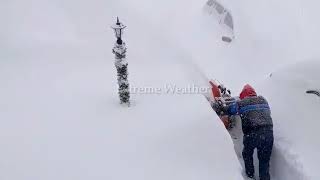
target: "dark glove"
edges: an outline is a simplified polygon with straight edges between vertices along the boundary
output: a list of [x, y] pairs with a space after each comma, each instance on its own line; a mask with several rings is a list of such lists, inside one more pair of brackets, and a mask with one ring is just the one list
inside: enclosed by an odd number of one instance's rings
[[224, 106], [222, 102], [220, 101], [214, 101], [216, 102], [211, 102], [211, 106], [215, 112], [216, 112], [218, 116], [221, 116], [226, 114], [226, 111]]

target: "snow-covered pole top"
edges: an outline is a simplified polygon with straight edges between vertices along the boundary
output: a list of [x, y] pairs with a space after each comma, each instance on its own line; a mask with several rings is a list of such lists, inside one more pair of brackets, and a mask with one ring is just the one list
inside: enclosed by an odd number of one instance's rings
[[115, 34], [115, 35], [117, 39], [117, 42], [120, 46], [122, 43], [122, 39], [121, 39], [123, 34], [123, 30], [127, 27], [122, 23], [120, 22], [118, 16], [117, 18], [117, 22], [112, 26], [110, 27], [114, 30]]

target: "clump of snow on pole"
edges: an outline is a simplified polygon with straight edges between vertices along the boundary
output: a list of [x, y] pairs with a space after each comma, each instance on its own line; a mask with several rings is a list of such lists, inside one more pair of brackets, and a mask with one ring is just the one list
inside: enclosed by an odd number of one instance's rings
[[119, 89], [118, 88], [119, 92], [120, 103], [126, 105], [130, 106], [130, 95], [128, 77], [128, 72], [127, 67], [128, 69], [128, 63], [126, 59], [126, 51], [127, 49], [125, 44], [121, 38], [122, 38], [123, 31], [126, 26], [122, 24], [119, 20], [119, 18], [117, 18], [117, 22], [112, 27], [114, 30], [117, 40], [113, 49], [113, 53], [115, 54], [115, 64], [117, 71], [117, 77]]

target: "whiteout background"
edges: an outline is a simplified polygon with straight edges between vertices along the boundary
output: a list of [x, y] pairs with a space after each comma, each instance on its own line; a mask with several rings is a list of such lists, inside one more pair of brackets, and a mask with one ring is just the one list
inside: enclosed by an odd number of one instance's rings
[[151, 86], [158, 87], [168, 83], [183, 87], [192, 83], [205, 84], [205, 76], [221, 80], [237, 94], [244, 83], [253, 83], [259, 92], [269, 99], [273, 112], [276, 139], [272, 170], [275, 179], [319, 179], [320, 174], [317, 170], [319, 158], [318, 122], [319, 98], [304, 93], [309, 88], [319, 88], [319, 36], [320, 25], [317, 21], [319, 1], [311, 0], [302, 1], [294, 0], [262, 0], [258, 2], [248, 1], [220, 1], [232, 12], [235, 25], [235, 41], [231, 44], [226, 44], [221, 41], [222, 32], [214, 18], [202, 12], [206, 1], [187, 0], [139, 1], [122, 0], [92, 1], [58, 0], [1, 0], [0, 5], [0, 133], [0, 180], [25, 180], [116, 179], [242, 179], [240, 164], [234, 152], [232, 141], [218, 118], [201, 95], [132, 95], [132, 108], [123, 108], [118, 103], [114, 58], [111, 52], [115, 39], [111, 27], [117, 15], [128, 26], [124, 39], [128, 45], [129, 81], [135, 87]]

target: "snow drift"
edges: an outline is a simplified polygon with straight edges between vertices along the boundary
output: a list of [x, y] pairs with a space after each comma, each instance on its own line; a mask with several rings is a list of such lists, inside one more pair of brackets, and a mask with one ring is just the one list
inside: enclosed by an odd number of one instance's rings
[[[318, 111], [320, 108], [320, 98], [315, 95], [306, 94], [307, 89], [319, 89], [320, 85], [320, 76], [319, 72], [320, 68], [320, 60], [314, 60], [312, 61], [306, 61], [299, 63], [280, 69], [275, 72], [259, 87], [259, 91], [268, 97], [272, 107], [273, 116], [275, 120], [275, 133], [277, 134], [275, 142], [276, 155], [273, 159], [273, 170], [284, 175], [279, 179], [289, 179], [294, 177], [298, 179], [319, 179], [320, 175], [317, 171], [317, 163], [320, 159], [319, 153], [320, 147], [320, 142], [317, 138], [316, 134], [319, 128], [318, 117]], [[285, 173], [280, 171], [285, 166], [299, 171], [295, 173], [291, 171]], [[281, 154], [282, 158], [277, 155]]]
[[[269, 100], [272, 108], [275, 125], [276, 140], [272, 163], [272, 172], [276, 180], [295, 179], [319, 179], [317, 168], [319, 144], [316, 138], [318, 126], [316, 112], [319, 108], [319, 97], [304, 93], [310, 89], [319, 89], [319, 61], [299, 64], [288, 69], [288, 64], [320, 56], [316, 43], [320, 40], [317, 8], [320, 3], [310, 0], [301, 3], [297, 0], [289, 1], [266, 0], [255, 2], [246, 0], [241, 2], [221, 0], [233, 17], [235, 40], [230, 45], [221, 41], [221, 30], [211, 17], [202, 12], [206, 0], [172, 1], [123, 0], [113, 1], [32, 0], [26, 1], [13, 0], [1, 2], [0, 18], [4, 24], [0, 30], [1, 46], [0, 77], [1, 87], [0, 116], [0, 139], [2, 146], [0, 153], [0, 179], [26, 180], [43, 179], [157, 179], [241, 179], [241, 168], [234, 152], [231, 140], [218, 118], [201, 95], [133, 95], [133, 106], [127, 110], [118, 106], [114, 58], [111, 51], [114, 42], [113, 33], [109, 27], [118, 15], [128, 27], [124, 39], [128, 45], [129, 81], [132, 86], [141, 87], [162, 87], [166, 84], [174, 84], [180, 87], [193, 83], [202, 84], [204, 75], [221, 80], [237, 94], [243, 84], [252, 82], [257, 85], [257, 90]], [[264, 80], [271, 71], [272, 77]]]
[[[71, 0], [65, 1], [48, 1], [30, 0], [25, 3], [16, 0], [1, 2], [1, 7], [5, 7], [7, 11], [1, 11], [1, 18], [8, 17], [3, 25], [9, 29], [1, 29], [0, 38], [6, 40], [0, 42], [3, 51], [0, 63], [0, 80], [1, 84], [0, 103], [0, 140], [1, 144], [0, 157], [0, 179], [23, 180], [118, 179], [175, 179], [241, 179], [241, 169], [232, 148], [232, 143], [226, 131], [202, 95], [156, 94], [132, 94], [132, 108], [123, 108], [118, 103], [114, 57], [111, 52], [115, 39], [110, 28], [118, 14], [128, 28], [124, 39], [128, 46], [129, 80], [131, 86], [140, 87], [163, 87], [168, 84], [184, 87], [192, 83], [189, 77], [194, 76], [183, 69], [183, 59], [178, 59], [185, 53], [167, 47], [177, 47], [170, 44], [170, 39], [157, 23], [166, 20], [162, 15], [168, 9], [163, 7], [170, 7], [171, 1], [157, 2], [159, 8], [155, 11], [152, 6], [142, 6], [138, 4], [151, 5], [148, 1], [133, 2], [129, 1], [92, 1], [88, 2]], [[149, 27], [147, 32], [144, 26]]]

